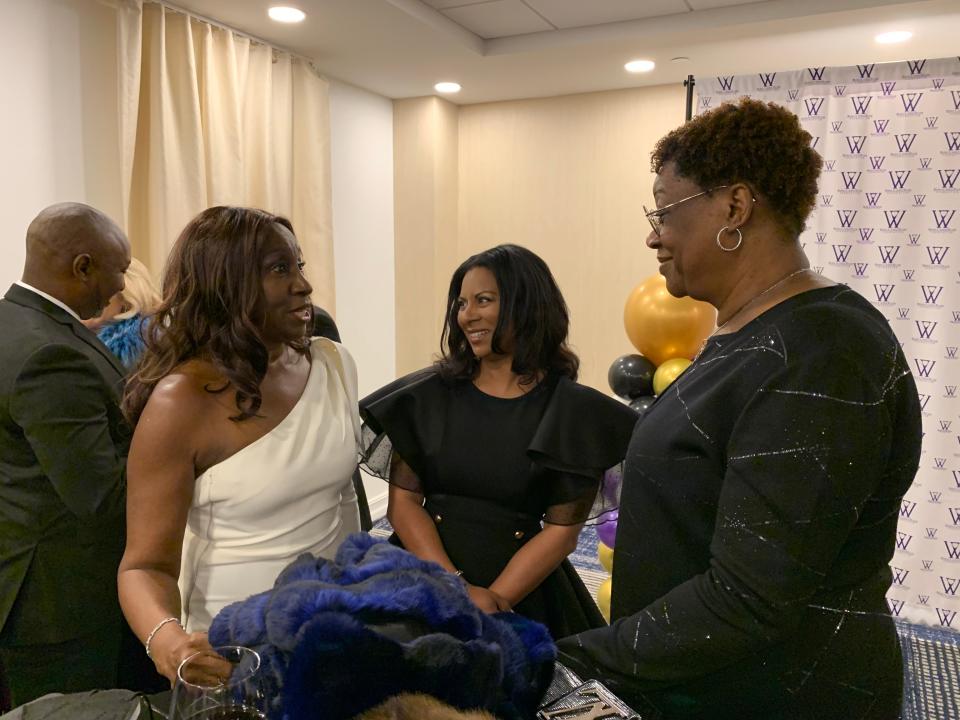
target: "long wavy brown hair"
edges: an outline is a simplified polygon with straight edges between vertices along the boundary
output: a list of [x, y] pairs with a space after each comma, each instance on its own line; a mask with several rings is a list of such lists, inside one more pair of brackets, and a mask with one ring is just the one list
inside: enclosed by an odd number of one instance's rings
[[[268, 367], [268, 351], [261, 338], [263, 293], [260, 263], [263, 245], [278, 224], [293, 232], [290, 220], [258, 209], [217, 206], [205, 210], [188, 223], [180, 235], [169, 257], [162, 282], [162, 304], [148, 322], [145, 331], [146, 350], [134, 374], [128, 382], [123, 401], [123, 410], [129, 422], [135, 425], [158, 382], [188, 360], [200, 358], [211, 363], [225, 380], [221, 385], [207, 387], [207, 392], [218, 393], [234, 387], [237, 412], [230, 420], [243, 421], [257, 414], [262, 400], [260, 386]], [[302, 355], [308, 353], [308, 340], [304, 339], [287, 344]]]

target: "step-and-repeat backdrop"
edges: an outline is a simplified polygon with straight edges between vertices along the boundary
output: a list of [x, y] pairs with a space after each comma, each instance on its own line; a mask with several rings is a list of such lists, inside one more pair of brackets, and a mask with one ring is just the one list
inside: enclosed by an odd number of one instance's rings
[[960, 330], [960, 58], [816, 68], [697, 79], [697, 113], [745, 95], [784, 105], [798, 116], [824, 162], [817, 206], [800, 241], [816, 271], [853, 287], [885, 314], [901, 342], [917, 382], [923, 414], [923, 453], [918, 475], [902, 504], [888, 602], [895, 617], [960, 631]]

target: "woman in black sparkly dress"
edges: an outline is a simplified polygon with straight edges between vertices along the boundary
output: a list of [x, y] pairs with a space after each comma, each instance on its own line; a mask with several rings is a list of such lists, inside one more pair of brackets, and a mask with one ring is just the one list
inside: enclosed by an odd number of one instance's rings
[[462, 576], [476, 605], [489, 612], [512, 610], [544, 623], [556, 638], [605, 624], [594, 602], [566, 558], [575, 548], [583, 522], [599, 512], [596, 501], [610, 495], [597, 492], [605, 470], [621, 462], [637, 415], [625, 405], [575, 382], [579, 361], [567, 346], [568, 316], [566, 304], [545, 262], [526, 248], [504, 244], [467, 259], [451, 279], [443, 337], [444, 358], [434, 367], [398, 380], [361, 401], [361, 412], [370, 444], [366, 465], [391, 481], [388, 516], [400, 542], [411, 552]]
[[810, 271], [798, 238], [815, 200], [821, 161], [795, 116], [782, 107], [744, 99], [700, 116], [662, 138], [653, 152], [655, 210], [646, 212], [654, 230], [648, 236], [671, 294], [708, 301], [717, 308], [719, 327], [684, 374], [655, 401], [635, 430], [626, 460], [613, 574], [612, 626], [563, 639], [560, 660], [585, 677], [600, 678], [622, 697], [652, 700], [667, 718], [723, 718], [896, 719], [900, 709], [903, 670], [898, 639], [886, 602], [900, 501], [919, 466], [921, 427], [917, 390], [898, 342], [884, 317], [854, 291]]

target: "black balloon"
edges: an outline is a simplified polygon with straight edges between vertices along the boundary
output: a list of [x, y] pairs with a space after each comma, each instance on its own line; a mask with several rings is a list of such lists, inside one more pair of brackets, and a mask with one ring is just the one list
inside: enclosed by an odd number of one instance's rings
[[655, 396], [642, 396], [632, 400], [629, 404], [630, 407], [636, 411], [641, 416], [645, 413], [650, 406], [655, 401]]
[[649, 360], [638, 354], [628, 354], [615, 359], [608, 372], [608, 381], [613, 392], [621, 398], [630, 399], [653, 394], [653, 376], [657, 367]]

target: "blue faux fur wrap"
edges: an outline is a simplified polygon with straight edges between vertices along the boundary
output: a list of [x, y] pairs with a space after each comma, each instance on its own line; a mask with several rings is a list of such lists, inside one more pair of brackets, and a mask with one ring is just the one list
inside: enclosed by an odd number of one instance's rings
[[508, 612], [490, 616], [477, 609], [470, 600], [463, 582], [436, 564], [422, 560], [392, 544], [359, 532], [346, 539], [333, 562], [304, 554], [282, 572], [273, 589], [228, 606], [216, 616], [208, 633], [211, 645], [242, 645], [258, 650], [262, 659], [263, 689], [270, 701], [270, 720], [346, 720], [403, 691], [424, 692], [460, 709], [483, 708], [504, 719], [532, 718], [552, 678], [556, 649], [544, 626]]

